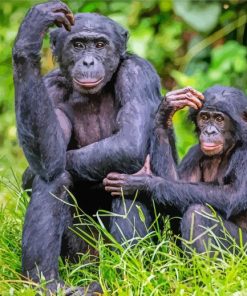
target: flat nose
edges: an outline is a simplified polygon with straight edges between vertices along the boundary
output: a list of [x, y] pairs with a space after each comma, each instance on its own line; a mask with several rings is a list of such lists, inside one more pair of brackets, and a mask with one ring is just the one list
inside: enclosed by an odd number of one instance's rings
[[206, 130], [204, 132], [205, 134], [210, 136], [211, 135], [216, 134], [217, 131], [216, 131], [215, 127], [211, 126], [208, 126]]
[[91, 56], [85, 56], [83, 60], [83, 65], [89, 67], [94, 65], [94, 58]]

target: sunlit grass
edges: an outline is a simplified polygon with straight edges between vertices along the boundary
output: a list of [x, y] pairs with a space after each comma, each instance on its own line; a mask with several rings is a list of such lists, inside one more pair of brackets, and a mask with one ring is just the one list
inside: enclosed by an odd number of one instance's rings
[[[222, 248], [220, 243], [215, 245], [218, 256], [210, 257], [209, 252], [202, 254], [197, 254], [193, 252], [189, 255], [185, 254], [176, 244], [168, 227], [169, 220], [165, 220], [166, 226], [164, 231], [159, 230], [155, 222], [151, 231], [145, 238], [137, 238], [137, 243], [133, 246], [130, 241], [126, 241], [124, 245], [118, 244], [105, 228], [99, 214], [97, 223], [91, 218], [84, 215], [77, 207], [78, 224], [74, 231], [86, 240], [99, 251], [99, 258], [88, 254], [82, 254], [78, 263], [73, 264], [60, 260], [60, 273], [67, 286], [84, 286], [93, 281], [100, 281], [105, 295], [119, 295], [123, 296], [138, 295], [224, 295], [242, 296], [247, 295], [247, 261], [246, 250], [244, 246], [239, 247], [232, 242], [233, 248], [237, 251], [235, 255]], [[17, 206], [14, 210], [1, 209], [0, 214], [0, 295], [17, 295], [34, 296], [38, 292], [41, 296], [40, 287], [46, 287], [44, 282], [39, 286], [21, 277], [21, 234], [24, 214], [28, 198], [27, 194], [14, 186], [11, 191], [12, 197], [15, 201]], [[83, 222], [98, 231], [99, 235], [97, 239], [88, 232], [82, 231], [80, 226]], [[62, 289], [57, 295], [64, 295]]]

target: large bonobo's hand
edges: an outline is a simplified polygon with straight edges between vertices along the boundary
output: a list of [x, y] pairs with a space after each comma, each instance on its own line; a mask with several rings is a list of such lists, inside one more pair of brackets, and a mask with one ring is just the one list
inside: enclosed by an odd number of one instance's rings
[[159, 112], [157, 113], [162, 113], [164, 116], [165, 122], [163, 121], [167, 126], [171, 126], [172, 124], [172, 118], [175, 113], [179, 110], [183, 109], [185, 107], [190, 107], [196, 109], [198, 109], [202, 107], [202, 100], [204, 100], [204, 98], [203, 94], [196, 90], [191, 87], [187, 87], [182, 89], [172, 91], [167, 93], [161, 105], [160, 104]]
[[48, 29], [48, 27], [54, 24], [60, 27], [63, 25], [66, 30], [71, 31], [71, 25], [75, 24], [74, 23], [74, 18], [72, 13], [68, 7], [67, 6], [67, 5], [59, 1], [54, 1], [50, 2], [39, 4], [33, 7], [30, 11], [28, 17], [29, 15], [30, 20], [33, 20], [32, 25], [32, 30], [43, 30], [41, 31]]
[[46, 2], [48, 3], [39, 4], [35, 6], [30, 9], [21, 26], [18, 33], [14, 49], [17, 51], [24, 50], [26, 53], [31, 52], [39, 51], [42, 44], [42, 41], [45, 34], [49, 27], [55, 24], [60, 27], [63, 26], [66, 30], [70, 31], [71, 27], [74, 23], [74, 18], [72, 13], [65, 3], [58, 1]]
[[152, 174], [150, 166], [150, 156], [148, 155], [145, 161], [143, 168], [136, 173], [132, 175], [116, 173], [115, 172], [109, 173], [105, 179], [103, 181], [103, 185], [105, 186], [105, 190], [112, 193], [110, 194], [113, 196], [118, 196], [122, 194], [131, 195], [135, 194], [136, 191], [144, 191], [148, 181], [153, 174]]

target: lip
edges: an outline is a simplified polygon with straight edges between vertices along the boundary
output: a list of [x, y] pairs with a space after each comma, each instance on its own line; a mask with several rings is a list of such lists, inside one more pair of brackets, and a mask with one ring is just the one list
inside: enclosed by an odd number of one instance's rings
[[224, 145], [220, 144], [217, 145], [213, 143], [204, 143], [200, 146], [204, 149], [202, 150], [210, 151], [215, 150], [219, 148], [223, 148], [221, 147]]
[[93, 88], [100, 84], [102, 82], [103, 78], [101, 78], [97, 80], [92, 81], [88, 80], [81, 81], [76, 79], [77, 78], [73, 78], [73, 81], [78, 85], [84, 88], [89, 88], [87, 89]]

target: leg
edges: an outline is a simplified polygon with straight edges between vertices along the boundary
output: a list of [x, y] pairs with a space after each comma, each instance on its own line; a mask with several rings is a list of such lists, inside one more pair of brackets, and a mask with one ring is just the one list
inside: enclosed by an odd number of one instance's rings
[[[68, 224], [70, 226], [65, 231], [63, 236], [62, 249], [62, 256], [67, 257], [74, 262], [78, 261], [78, 253], [85, 253], [89, 251], [92, 256], [98, 256], [98, 250], [95, 249], [86, 242], [79, 236], [73, 232], [72, 227], [81, 234], [81, 231], [85, 232], [90, 235], [91, 238], [97, 240], [99, 234], [97, 229], [92, 225], [86, 225], [87, 217], [83, 215], [84, 213], [88, 216], [94, 217], [98, 210], [102, 209], [110, 212], [112, 199], [110, 195], [103, 188], [100, 184], [85, 183], [78, 181], [73, 184], [72, 194], [77, 198], [77, 202], [79, 207], [82, 211], [82, 213], [79, 209], [80, 219], [75, 217], [73, 222], [72, 216]], [[100, 217], [102, 221], [107, 228], [109, 227], [109, 217]], [[77, 224], [74, 227], [73, 224]]]
[[[23, 235], [23, 241], [22, 245], [23, 251], [22, 259], [23, 269], [23, 274], [38, 282], [42, 273], [47, 280], [57, 280], [59, 276], [58, 273], [58, 258], [60, 254], [62, 235], [67, 223], [70, 210], [70, 207], [62, 201], [67, 201], [67, 193], [64, 187], [68, 188], [71, 184], [70, 175], [66, 172], [65, 172], [49, 183], [45, 182], [38, 175], [35, 179], [33, 185], [32, 197], [26, 214]], [[55, 281], [51, 286], [56, 285]], [[56, 199], [53, 195], [57, 197]]]
[[[225, 249], [230, 249], [234, 241], [235, 241], [237, 245], [240, 245], [239, 227], [234, 223], [224, 219], [219, 215], [216, 216], [209, 207], [202, 205], [197, 204], [190, 206], [184, 214], [181, 223], [181, 228], [182, 238], [188, 241], [188, 245], [200, 253], [210, 250], [210, 247], [214, 245], [219, 245]], [[247, 242], [247, 232], [242, 229], [242, 235], [243, 243]], [[216, 241], [214, 237], [218, 237]], [[183, 248], [186, 248], [185, 244]]]
[[[136, 237], [144, 237], [148, 232], [149, 227], [150, 227], [153, 220], [151, 214], [146, 205], [142, 204], [139, 202], [135, 202], [132, 200], [119, 198], [115, 198], [112, 202], [112, 211], [116, 216], [113, 215], [110, 219], [110, 232], [115, 238], [118, 242], [123, 242], [126, 240], [132, 239]], [[122, 215], [121, 218], [117, 215]]]

